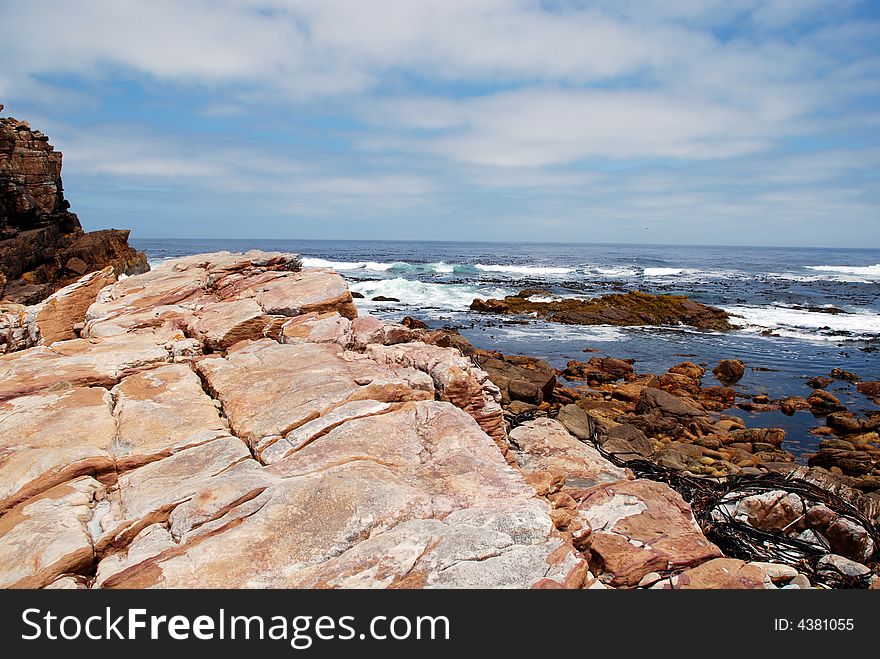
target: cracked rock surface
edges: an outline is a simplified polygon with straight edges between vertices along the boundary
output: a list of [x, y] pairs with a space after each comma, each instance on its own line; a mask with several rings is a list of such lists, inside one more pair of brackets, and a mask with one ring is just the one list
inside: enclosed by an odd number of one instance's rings
[[332, 270], [303, 270], [293, 254], [251, 252], [201, 255], [166, 262], [152, 271], [103, 286], [74, 334], [70, 319], [53, 319], [50, 307], [42, 310], [48, 331], [34, 346], [0, 356], [0, 584], [4, 587], [101, 588], [120, 587], [529, 587], [537, 584], [579, 587], [592, 580], [586, 558], [554, 520], [552, 504], [528, 484], [509, 453], [498, 388], [455, 349], [421, 344], [407, 328], [359, 318], [344, 280]]

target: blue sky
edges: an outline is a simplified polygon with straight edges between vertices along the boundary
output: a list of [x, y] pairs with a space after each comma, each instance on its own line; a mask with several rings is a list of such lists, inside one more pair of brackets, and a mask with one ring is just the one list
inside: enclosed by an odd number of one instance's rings
[[5, 114], [28, 120], [64, 152], [65, 192], [86, 228], [131, 227], [136, 237], [311, 238], [629, 242], [880, 247], [880, 2], [847, 0], [601, 0], [593, 2], [502, 0], [268, 0], [167, 0], [103, 2], [42, 0], [34, 2], [0, 2], [0, 98]]

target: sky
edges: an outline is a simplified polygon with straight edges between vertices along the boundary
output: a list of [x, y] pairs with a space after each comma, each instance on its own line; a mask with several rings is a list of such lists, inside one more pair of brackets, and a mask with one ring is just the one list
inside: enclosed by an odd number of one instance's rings
[[604, 0], [589, 2], [505, 0], [176, 0], [172, 1], [0, 0], [0, 99], [5, 115], [27, 120], [63, 152], [65, 193], [86, 228], [132, 228], [134, 237], [534, 241], [880, 247], [880, 2], [851, 0]]

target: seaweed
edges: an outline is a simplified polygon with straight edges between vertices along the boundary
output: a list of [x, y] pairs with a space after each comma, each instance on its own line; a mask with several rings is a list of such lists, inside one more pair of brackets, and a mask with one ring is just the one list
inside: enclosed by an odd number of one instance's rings
[[800, 500], [804, 510], [803, 520], [810, 525], [806, 512], [811, 505], [824, 504], [840, 517], [862, 527], [873, 542], [873, 552], [868, 561], [869, 567], [880, 559], [880, 527], [855, 506], [840, 496], [791, 474], [768, 473], [763, 475], [741, 475], [722, 478], [700, 478], [659, 465], [644, 459], [627, 460], [603, 449], [599, 431], [595, 430], [590, 440], [602, 456], [618, 466], [630, 469], [637, 477], [665, 483], [680, 494], [691, 507], [695, 518], [706, 536], [727, 556], [747, 561], [770, 562], [789, 565], [808, 577], [813, 584], [831, 588], [869, 588], [873, 573], [857, 576], [847, 575], [831, 564], [820, 564], [820, 560], [830, 552], [827, 546], [788, 536], [784, 533], [762, 530], [732, 516], [726, 507], [746, 497], [770, 491], [782, 491], [796, 495]]

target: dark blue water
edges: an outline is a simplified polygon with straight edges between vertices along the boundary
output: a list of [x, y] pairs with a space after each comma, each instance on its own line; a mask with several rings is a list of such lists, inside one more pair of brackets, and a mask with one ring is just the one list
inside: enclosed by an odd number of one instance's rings
[[[635, 359], [637, 371], [658, 373], [686, 359], [711, 367], [724, 357], [742, 359], [750, 368], [737, 387], [743, 395], [767, 394], [772, 398], [810, 393], [805, 380], [838, 367], [858, 373], [864, 379], [880, 379], [880, 249], [837, 249], [555, 244], [365, 241], [165, 240], [133, 240], [153, 261], [200, 252], [255, 249], [296, 252], [307, 266], [335, 267], [366, 300], [357, 300], [361, 311], [394, 321], [408, 315], [425, 320], [432, 326], [454, 326], [477, 347], [542, 357], [561, 368], [569, 360], [604, 355]], [[740, 329], [724, 333], [675, 328], [562, 327], [537, 319], [502, 318], [471, 313], [467, 308], [475, 296], [502, 296], [526, 288], [544, 288], [549, 296], [590, 296], [638, 289], [650, 293], [675, 293], [727, 309]], [[806, 431], [822, 422], [808, 413], [745, 415], [750, 425], [784, 427], [788, 434], [786, 447], [799, 455], [814, 450], [818, 440]], [[845, 382], [830, 387], [854, 411], [874, 410], [874, 405]], [[373, 302], [369, 298], [379, 295], [395, 298], [400, 302]], [[716, 384], [709, 372], [703, 385]]]

